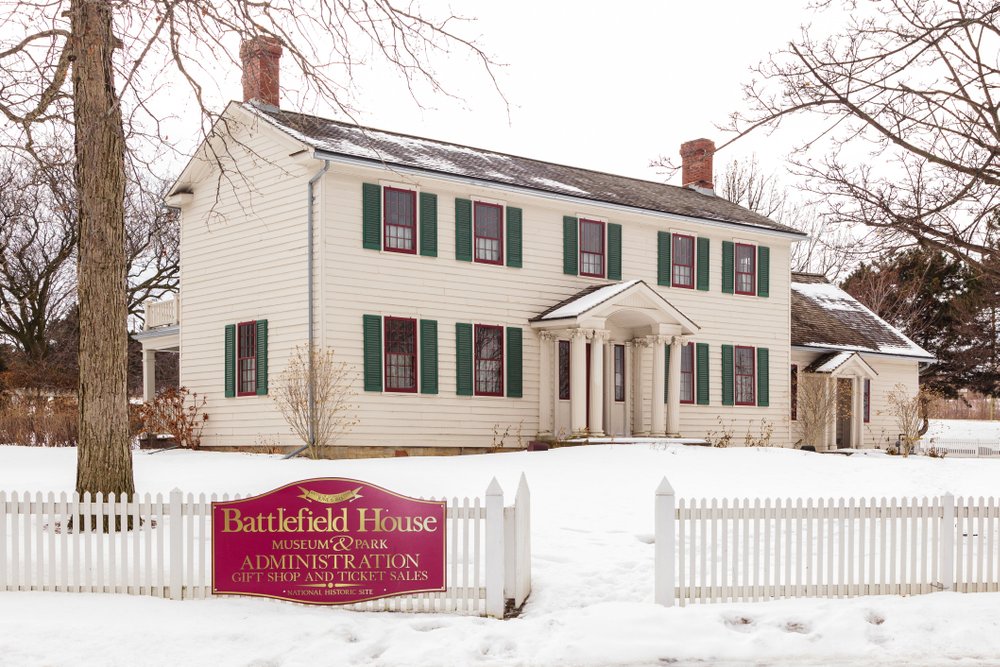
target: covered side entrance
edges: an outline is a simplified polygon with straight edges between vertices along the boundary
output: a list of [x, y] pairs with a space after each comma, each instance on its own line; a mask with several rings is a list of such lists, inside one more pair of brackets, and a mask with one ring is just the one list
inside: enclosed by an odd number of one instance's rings
[[827, 391], [833, 392], [835, 396], [833, 417], [827, 430], [825, 448], [829, 450], [861, 447], [864, 442], [864, 423], [867, 411], [871, 407], [867, 404], [869, 393], [867, 388], [878, 373], [858, 353], [845, 351], [825, 354], [811, 363], [803, 372], [827, 376]]
[[644, 282], [638, 280], [586, 288], [530, 320], [540, 339], [539, 437], [546, 439], [616, 436], [680, 437], [680, 404], [682, 392], [682, 364], [686, 363], [682, 347], [696, 336], [699, 327]]

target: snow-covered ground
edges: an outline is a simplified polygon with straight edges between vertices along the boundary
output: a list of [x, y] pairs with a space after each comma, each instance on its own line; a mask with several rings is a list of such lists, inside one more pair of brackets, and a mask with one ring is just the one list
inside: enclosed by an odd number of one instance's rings
[[943, 441], [979, 440], [1000, 443], [1000, 421], [964, 420], [931, 420], [929, 429], [924, 438], [925, 441], [933, 438]]
[[[932, 495], [950, 491], [958, 495], [1000, 495], [1000, 459], [904, 459], [877, 453], [849, 456], [813, 454], [789, 450], [635, 445], [600, 445], [541, 452], [455, 457], [286, 462], [275, 456], [173, 451], [135, 454], [136, 483], [141, 492], [194, 491], [261, 492], [294, 480], [320, 476], [356, 477], [410, 495], [481, 495], [494, 475], [509, 495], [524, 471], [532, 491], [533, 592], [520, 618], [505, 621], [432, 614], [364, 613], [256, 599], [216, 599], [178, 602], [114, 595], [0, 593], [0, 665], [251, 665], [258, 666], [325, 665], [558, 665], [577, 666], [690, 664], [879, 665], [1000, 665], [1000, 594], [934, 594], [909, 598], [873, 597], [850, 600], [793, 600], [751, 604], [719, 604], [667, 609], [653, 605], [653, 497], [658, 481], [666, 475], [680, 496], [867, 496]], [[75, 450], [0, 447], [0, 490], [73, 490]]]

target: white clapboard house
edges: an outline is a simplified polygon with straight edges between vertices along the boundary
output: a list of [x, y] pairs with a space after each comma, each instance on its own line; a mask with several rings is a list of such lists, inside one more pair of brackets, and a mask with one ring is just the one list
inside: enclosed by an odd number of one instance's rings
[[797, 374], [822, 373], [851, 406], [831, 424], [821, 448], [878, 446], [895, 440], [898, 430], [885, 411], [887, 394], [899, 383], [916, 392], [919, 365], [932, 357], [822, 277], [790, 272], [790, 250], [803, 234], [713, 195], [711, 142], [702, 138], [682, 145], [683, 185], [678, 187], [379, 130], [279, 109], [278, 46], [262, 39], [243, 45], [245, 102], [232, 102], [169, 192], [168, 204], [181, 210], [181, 291], [174, 300], [147, 304], [142, 341], [149, 388], [155, 350], [179, 350], [181, 384], [207, 398], [206, 447], [292, 446], [297, 443], [270, 395], [294, 347], [312, 339], [356, 370], [357, 425], [339, 441], [338, 454], [445, 452], [524, 447], [532, 440], [661, 437], [703, 438], [731, 430], [735, 446], [770, 429], [772, 445], [800, 445], [794, 396]]

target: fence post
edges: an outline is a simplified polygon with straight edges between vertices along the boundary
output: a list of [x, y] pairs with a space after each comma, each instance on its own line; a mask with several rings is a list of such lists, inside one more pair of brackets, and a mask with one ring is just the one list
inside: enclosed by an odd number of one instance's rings
[[673, 606], [675, 602], [675, 559], [676, 555], [675, 532], [675, 493], [665, 476], [656, 490], [655, 512], [654, 517], [655, 525], [654, 568], [655, 603], [665, 606]]
[[949, 492], [942, 497], [942, 515], [939, 532], [939, 577], [942, 591], [955, 590], [954, 574], [955, 570], [955, 522], [956, 516], [954, 495]]
[[505, 600], [512, 600], [515, 608], [520, 608], [530, 593], [531, 586], [530, 563], [530, 493], [525, 476], [522, 472], [516, 493], [513, 507], [504, 508], [505, 524], [505, 577], [504, 594]]
[[504, 546], [504, 517], [503, 492], [496, 478], [493, 478], [486, 492], [485, 572], [486, 594], [486, 612], [489, 617], [503, 618], [505, 601], [504, 596], [505, 575], [504, 570], [505, 553]]
[[169, 552], [169, 575], [170, 599], [177, 600], [182, 599], [183, 577], [183, 519], [182, 492], [176, 488], [170, 492], [168, 514], [170, 527], [169, 532], [170, 541]]

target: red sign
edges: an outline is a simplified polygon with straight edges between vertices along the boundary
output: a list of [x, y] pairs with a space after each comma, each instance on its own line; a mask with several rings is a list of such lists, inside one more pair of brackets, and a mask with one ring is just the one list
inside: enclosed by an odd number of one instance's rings
[[409, 593], [446, 590], [446, 502], [408, 498], [362, 481], [339, 478], [319, 478], [294, 483], [261, 495], [235, 501], [213, 502], [213, 593], [260, 596], [316, 604], [344, 604]]

